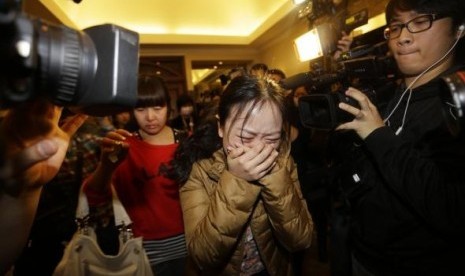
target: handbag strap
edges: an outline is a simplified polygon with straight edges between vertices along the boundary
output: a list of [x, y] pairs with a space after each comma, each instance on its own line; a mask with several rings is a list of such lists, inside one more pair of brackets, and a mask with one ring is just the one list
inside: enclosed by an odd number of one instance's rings
[[[115, 223], [116, 226], [124, 225], [127, 226], [131, 224], [132, 222], [130, 218], [118, 197], [116, 192], [112, 185], [111, 189], [112, 195], [112, 201]], [[78, 201], [78, 205], [76, 211], [76, 219], [80, 220], [84, 220], [88, 217], [89, 213], [89, 207], [87, 198], [81, 187]]]

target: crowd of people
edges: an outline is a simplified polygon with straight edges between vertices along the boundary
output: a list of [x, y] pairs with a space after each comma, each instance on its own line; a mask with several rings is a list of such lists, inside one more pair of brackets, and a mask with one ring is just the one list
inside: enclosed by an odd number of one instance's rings
[[[0, 274], [24, 275], [32, 269], [39, 274], [48, 275], [52, 273], [66, 242], [75, 230], [73, 211], [80, 189], [87, 195], [96, 225], [109, 220], [112, 193], [116, 193], [130, 216], [134, 235], [143, 238], [143, 245], [155, 275], [301, 275], [302, 252], [312, 246], [313, 232], [317, 231], [321, 259], [325, 259], [326, 232], [331, 230], [331, 275], [373, 276], [378, 275], [463, 275], [465, 270], [461, 262], [465, 256], [462, 249], [465, 244], [465, 135], [450, 103], [450, 93], [442, 80], [443, 76], [465, 69], [462, 38], [465, 34], [465, 4], [459, 0], [390, 0], [386, 8], [386, 28], [384, 32], [390, 54], [397, 64], [399, 76], [388, 103], [382, 107], [376, 106], [366, 94], [351, 86], [343, 92], [357, 104], [339, 103], [338, 108], [353, 117], [332, 130], [326, 145], [313, 143], [318, 133], [303, 127], [298, 115], [298, 98], [310, 92], [303, 85], [287, 91], [280, 86], [280, 80], [287, 78], [282, 70], [258, 63], [247, 70], [236, 70], [214, 103], [200, 112], [190, 95], [181, 95], [177, 100], [177, 117], [170, 117], [170, 96], [163, 80], [155, 76], [139, 76], [137, 105], [131, 110], [105, 119], [70, 113], [44, 99], [21, 103], [10, 109], [1, 121], [0, 216]], [[42, 235], [57, 217], [43, 212], [45, 207], [63, 204], [56, 197], [67, 200], [65, 218], [56, 223], [67, 232]], [[344, 32], [334, 59], [350, 47], [351, 39]], [[330, 217], [344, 213], [345, 227], [340, 228]], [[106, 247], [115, 240], [102, 241], [102, 248], [114, 253], [114, 249]], [[323, 198], [315, 196], [323, 186], [326, 194]], [[45, 258], [47, 244], [54, 253]], [[336, 191], [337, 201], [331, 199]]]

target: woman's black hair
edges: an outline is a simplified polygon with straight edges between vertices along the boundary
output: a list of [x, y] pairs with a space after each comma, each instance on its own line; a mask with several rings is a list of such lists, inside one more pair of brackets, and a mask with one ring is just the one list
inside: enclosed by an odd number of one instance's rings
[[171, 101], [168, 89], [167, 89], [166, 85], [161, 77], [155, 76], [143, 75], [138, 77], [138, 94], [137, 98], [136, 107], [137, 107], [166, 106], [170, 107], [170, 101]]

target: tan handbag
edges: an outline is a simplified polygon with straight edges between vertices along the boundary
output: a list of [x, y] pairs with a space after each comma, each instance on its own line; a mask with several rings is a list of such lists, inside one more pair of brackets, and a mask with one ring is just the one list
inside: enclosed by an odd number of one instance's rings
[[53, 273], [54, 276], [125, 276], [149, 276], [153, 275], [150, 264], [143, 246], [141, 237], [134, 238], [130, 227], [131, 221], [124, 208], [118, 198], [115, 191], [113, 191], [113, 205], [115, 220], [115, 225], [119, 225], [120, 237], [120, 247], [118, 255], [105, 255], [99, 247], [94, 230], [88, 223], [89, 213], [89, 208], [85, 194], [81, 191], [79, 197], [79, 201], [76, 216], [76, 220], [78, 225], [78, 229], [64, 251], [64, 255]]

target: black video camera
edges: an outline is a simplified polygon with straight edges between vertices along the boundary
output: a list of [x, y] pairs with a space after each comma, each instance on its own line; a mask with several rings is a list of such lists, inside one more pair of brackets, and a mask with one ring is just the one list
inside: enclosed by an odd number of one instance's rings
[[0, 108], [8, 108], [18, 103], [31, 100], [39, 97], [48, 99], [55, 104], [67, 107], [76, 112], [97, 116], [103, 116], [119, 112], [135, 106], [137, 98], [137, 81], [139, 58], [139, 37], [137, 33], [112, 24], [108, 24], [91, 27], [82, 31], [74, 30], [63, 25], [55, 25], [39, 19], [33, 19], [19, 11], [17, 7], [4, 1], [0, 7]]
[[[359, 46], [348, 52], [344, 53], [341, 60], [337, 62], [337, 69], [332, 72], [325, 71], [321, 73], [316, 73], [312, 71], [295, 75], [281, 81], [281, 86], [286, 89], [293, 89], [300, 86], [305, 86], [311, 95], [299, 97], [299, 112], [302, 123], [304, 127], [318, 129], [331, 130], [340, 124], [352, 120], [353, 116], [339, 108], [338, 103], [343, 102], [354, 106], [358, 106], [357, 102], [344, 94], [349, 86], [355, 87], [367, 95], [374, 104], [381, 98], [377, 93], [377, 88], [385, 85], [395, 79], [397, 70], [394, 60], [390, 57], [386, 55], [387, 51], [386, 42], [382, 42], [372, 46]], [[337, 88], [331, 88], [333, 84], [337, 84]]]
[[454, 109], [452, 109], [456, 118], [458, 118], [460, 127], [461, 128], [465, 127], [465, 71], [458, 71], [451, 74], [442, 77], [442, 79], [447, 88], [451, 95], [444, 96], [452, 99]]

